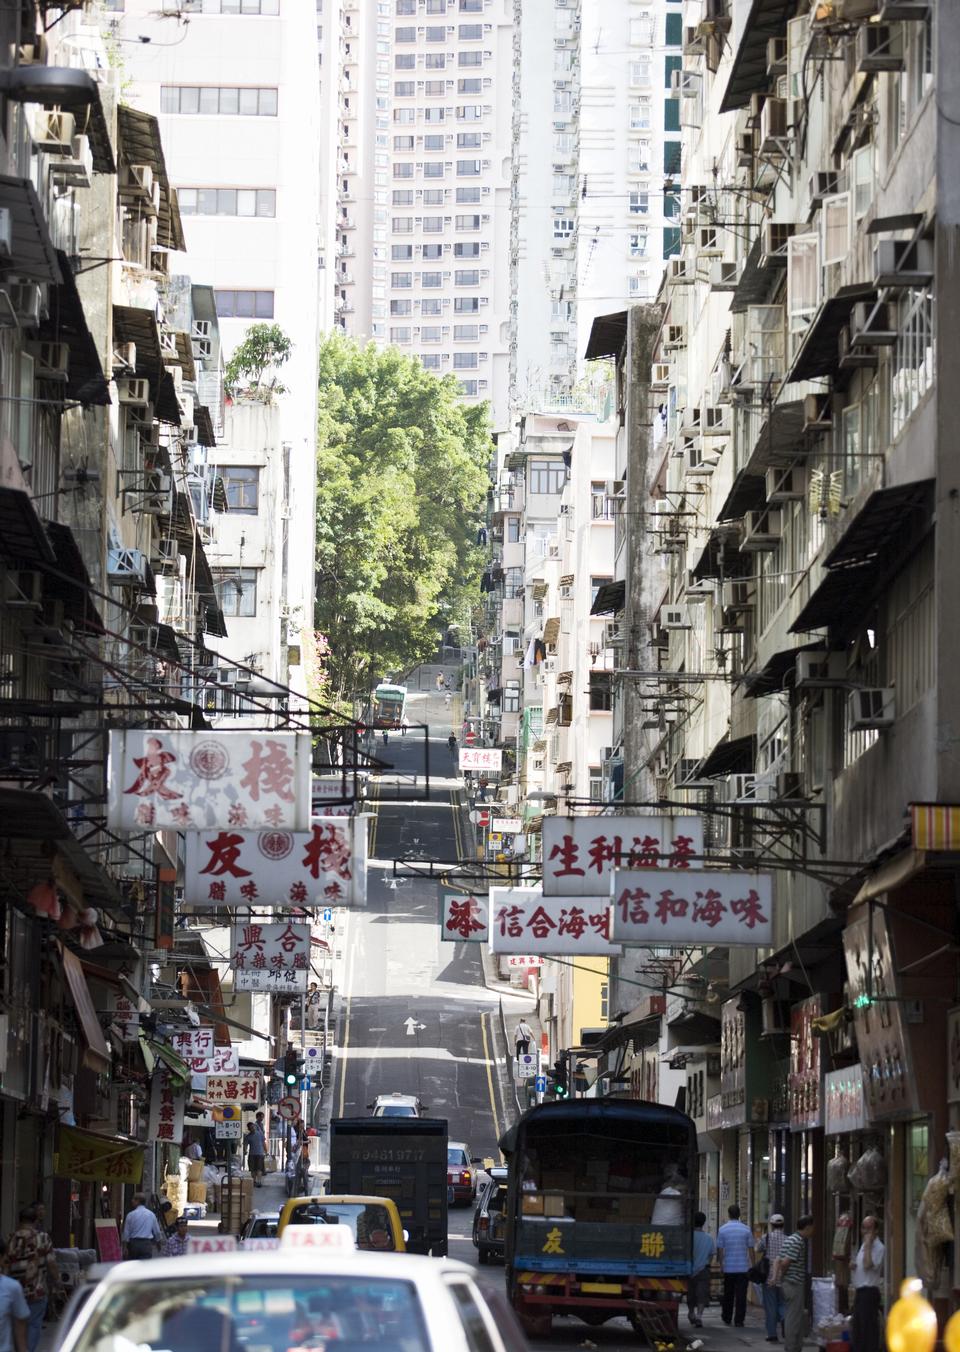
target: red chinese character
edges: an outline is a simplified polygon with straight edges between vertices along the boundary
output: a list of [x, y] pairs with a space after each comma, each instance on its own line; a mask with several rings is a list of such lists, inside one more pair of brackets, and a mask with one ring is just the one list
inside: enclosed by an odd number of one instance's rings
[[542, 904], [531, 915], [526, 927], [531, 930], [536, 938], [541, 939], [546, 938], [552, 930], [557, 928], [556, 922], [550, 918]]
[[252, 966], [256, 969], [262, 969], [266, 967], [266, 959], [263, 952], [258, 952], [254, 957], [252, 961]]
[[306, 844], [305, 853], [302, 864], [310, 873], [314, 879], [318, 878], [321, 871], [334, 874], [347, 880], [351, 877], [350, 866], [350, 848], [346, 833], [334, 826], [329, 825], [325, 827], [313, 826], [310, 840]]
[[309, 967], [308, 955], [302, 951], [294, 954], [292, 965], [295, 970], [305, 970]]
[[609, 910], [605, 910], [599, 913], [593, 913], [588, 916], [589, 923], [594, 932], [607, 941], [609, 938], [610, 917]]
[[150, 826], [154, 824], [156, 815], [155, 807], [151, 804], [146, 802], [142, 802], [137, 805], [134, 815], [134, 820], [141, 825]]
[[190, 824], [191, 818], [191, 813], [189, 807], [181, 803], [171, 810], [171, 817], [181, 828], [185, 828]]
[[623, 921], [635, 924], [646, 924], [650, 918], [644, 904], [650, 900], [650, 893], [641, 888], [630, 889], [626, 888], [621, 894], [617, 903], [620, 908]]
[[277, 941], [279, 945], [285, 953], [290, 953], [295, 949], [302, 946], [302, 937], [297, 935], [293, 928], [292, 924], [288, 922], [286, 928]]
[[334, 881], [325, 887], [323, 895], [327, 900], [339, 900], [343, 895], [343, 889], [340, 883]]
[[665, 926], [670, 918], [682, 918], [686, 916], [689, 903], [683, 898], [675, 897], [672, 891], [668, 889], [662, 892], [655, 908], [655, 917], [660, 920]]
[[257, 885], [251, 880], [241, 885], [240, 890], [241, 895], [247, 900], [252, 902], [259, 895]]
[[166, 786], [172, 772], [171, 767], [176, 761], [176, 755], [164, 749], [163, 740], [157, 737], [147, 737], [144, 757], [133, 757], [133, 763], [138, 769], [139, 773], [133, 785], [124, 790], [124, 794], [132, 794], [142, 797], [151, 797], [156, 796], [164, 800], [174, 800], [182, 797], [181, 793]]
[[523, 927], [520, 922], [523, 912], [519, 906], [504, 906], [500, 907], [495, 917], [501, 936], [520, 937], [523, 933]]
[[173, 1140], [174, 1134], [173, 1123], [162, 1123], [158, 1125], [157, 1136], [157, 1140]]
[[706, 926], [712, 929], [721, 921], [726, 912], [726, 907], [722, 901], [720, 892], [714, 889], [709, 889], [704, 892], [696, 892], [692, 919], [696, 923], [703, 922]]
[[759, 923], [766, 923], [767, 918], [762, 912], [759, 894], [752, 888], [745, 898], [730, 900], [730, 912], [739, 918], [741, 923], [751, 930]]
[[285, 966], [285, 958], [283, 954], [279, 953], [273, 953], [270, 958], [270, 965], [275, 970], [283, 969]]
[[608, 840], [606, 836], [599, 836], [592, 841], [589, 849], [590, 867], [594, 868], [598, 874], [602, 874], [608, 864], [618, 865], [622, 851], [622, 839], [617, 835]]
[[294, 882], [290, 887], [288, 895], [290, 901], [296, 903], [303, 902], [307, 900], [308, 895], [306, 886], [300, 882]]
[[259, 802], [261, 789], [268, 794], [272, 794], [286, 802], [294, 802], [294, 795], [291, 785], [294, 774], [294, 767], [287, 752], [282, 743], [269, 739], [265, 741], [266, 753], [258, 740], [254, 739], [250, 743], [253, 749], [250, 759], [242, 765], [245, 773], [239, 787], [247, 790], [254, 801]]
[[464, 939], [469, 939], [470, 934], [484, 930], [484, 924], [478, 917], [480, 913], [480, 907], [475, 898], [470, 897], [462, 901], [457, 900], [451, 901], [449, 914], [446, 924], [446, 930], [457, 933]]
[[670, 868], [683, 869], [689, 869], [690, 861], [693, 856], [693, 840], [691, 836], [679, 835], [671, 843], [673, 852], [669, 857], [668, 863]]
[[269, 808], [264, 812], [264, 817], [270, 825], [278, 827], [282, 825], [284, 817], [283, 809], [277, 806]]
[[175, 1110], [173, 1104], [169, 1103], [161, 1103], [159, 1110], [159, 1119], [162, 1121], [172, 1121], [175, 1117]]
[[237, 944], [237, 950], [248, 950], [255, 947], [262, 952], [264, 945], [263, 926], [259, 924], [251, 924], [243, 927], [243, 937], [241, 942]]
[[234, 1079], [226, 1079], [224, 1089], [225, 1096], [230, 1099], [236, 1099], [238, 1096], [238, 1082]]
[[240, 1086], [240, 1096], [242, 1100], [246, 1102], [255, 1100], [257, 1097], [257, 1082], [250, 1080], [245, 1080]]
[[245, 968], [246, 964], [246, 955], [238, 951], [234, 954], [233, 965], [236, 970], [241, 970]]
[[569, 935], [578, 940], [587, 928], [587, 922], [583, 910], [578, 907], [571, 907], [569, 910], [565, 909], [560, 912], [558, 935]]
[[243, 843], [243, 837], [238, 834], [221, 831], [214, 839], [202, 842], [211, 853], [211, 857], [206, 866], [200, 870], [201, 874], [210, 874], [217, 877], [226, 874], [236, 877], [250, 877], [250, 871], [238, 866], [238, 861]]
[[228, 814], [228, 824], [232, 826], [239, 827], [245, 826], [248, 820], [246, 808], [241, 804], [236, 803], [230, 806]]
[[660, 839], [647, 834], [644, 838], [635, 837], [627, 859], [627, 868], [657, 867], [660, 859]]
[[225, 901], [226, 891], [224, 882], [212, 882], [209, 887], [208, 898], [213, 901]]
[[584, 870], [576, 866], [579, 855], [579, 848], [571, 835], [564, 835], [561, 842], [552, 848], [549, 861], [559, 857], [560, 867], [554, 870], [554, 877], [573, 876], [584, 877]]

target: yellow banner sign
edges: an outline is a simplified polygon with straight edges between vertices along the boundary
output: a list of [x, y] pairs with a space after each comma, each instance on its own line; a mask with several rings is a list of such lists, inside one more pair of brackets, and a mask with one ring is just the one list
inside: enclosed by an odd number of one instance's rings
[[955, 851], [960, 849], [960, 806], [925, 804], [912, 804], [911, 809], [914, 848], [918, 850], [945, 851]]
[[144, 1148], [121, 1140], [108, 1138], [62, 1126], [59, 1131], [55, 1170], [56, 1176], [73, 1179], [78, 1182], [91, 1182], [98, 1181], [139, 1184], [142, 1180]]

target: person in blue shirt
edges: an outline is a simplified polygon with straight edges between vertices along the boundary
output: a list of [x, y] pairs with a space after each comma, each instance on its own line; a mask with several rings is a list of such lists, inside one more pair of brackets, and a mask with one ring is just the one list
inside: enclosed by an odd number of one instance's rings
[[691, 1274], [688, 1280], [687, 1298], [689, 1322], [695, 1327], [703, 1327], [703, 1311], [709, 1303], [710, 1285], [710, 1268], [716, 1249], [713, 1238], [703, 1228], [706, 1221], [706, 1214], [699, 1210], [694, 1216], [693, 1245]]
[[0, 1352], [27, 1352], [27, 1329], [30, 1316], [30, 1311], [20, 1282], [6, 1276], [0, 1276]]
[[733, 1322], [736, 1327], [744, 1327], [749, 1270], [756, 1263], [753, 1233], [749, 1227], [740, 1220], [740, 1207], [732, 1203], [728, 1208], [729, 1220], [719, 1229], [716, 1243], [724, 1276], [721, 1315], [724, 1324], [729, 1325]]

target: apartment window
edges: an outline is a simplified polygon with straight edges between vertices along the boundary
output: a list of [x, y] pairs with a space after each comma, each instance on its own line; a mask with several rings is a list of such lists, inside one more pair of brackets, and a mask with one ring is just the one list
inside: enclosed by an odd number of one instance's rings
[[648, 236], [646, 231], [634, 232], [629, 235], [629, 253], [631, 257], [641, 257], [646, 256], [648, 245]]
[[480, 278], [478, 269], [457, 269], [454, 275], [455, 284], [458, 286], [474, 286], [479, 285]]
[[161, 86], [161, 113], [267, 116], [276, 116], [278, 108], [278, 92], [276, 88], [261, 88], [179, 85]]
[[436, 70], [445, 68], [446, 60], [446, 53], [426, 53], [425, 60], [425, 68]]
[[478, 40], [482, 40], [483, 34], [483, 25], [478, 23], [473, 23], [469, 24], [460, 24], [458, 30], [458, 36], [461, 41]]
[[520, 542], [520, 517], [517, 515], [511, 515], [506, 517], [506, 535], [507, 543], [515, 544]]
[[654, 39], [654, 21], [649, 15], [630, 19], [629, 24], [629, 41], [631, 45], [651, 46]]
[[394, 68], [398, 70], [412, 70], [416, 68], [416, 54], [412, 52], [410, 53], [396, 53], [394, 60]]
[[[589, 798], [591, 802], [600, 803], [604, 801], [603, 794], [603, 779], [602, 766], [590, 766], [588, 772], [589, 777], [588, 786]], [[609, 990], [605, 982], [601, 988], [602, 994]]]
[[413, 218], [408, 216], [393, 216], [391, 226], [393, 233], [411, 233], [413, 229]]
[[272, 189], [188, 188], [179, 188], [177, 193], [181, 214], [211, 216], [276, 217], [276, 191]]
[[220, 608], [225, 617], [254, 617], [257, 613], [257, 569], [242, 569], [217, 570], [214, 574], [214, 584]]
[[560, 173], [553, 175], [553, 184], [552, 193], [554, 197], [560, 197], [569, 198], [573, 188], [573, 176], [566, 174]]
[[425, 151], [432, 151], [443, 150], [444, 146], [444, 136], [441, 134], [429, 134], [424, 136], [423, 141]]
[[460, 67], [481, 66], [483, 61], [483, 55], [482, 51], [472, 50], [468, 50], [458, 52], [458, 64]]
[[416, 0], [396, 0], [395, 9], [394, 13], [398, 16], [411, 16], [416, 14]]
[[422, 190], [422, 200], [424, 206], [441, 206], [444, 201], [444, 190], [431, 188]]
[[435, 108], [427, 108], [423, 110], [423, 118], [426, 123], [442, 123], [445, 119], [445, 109], [439, 107]]
[[414, 149], [415, 139], [411, 133], [406, 135], [394, 135], [393, 140], [393, 147], [394, 151], [410, 151]]
[[629, 210], [630, 214], [637, 214], [646, 215], [649, 211], [649, 193], [646, 191], [631, 191], [629, 194]]
[[479, 364], [477, 352], [455, 352], [453, 355], [453, 363], [454, 369], [476, 369]]
[[402, 326], [404, 327], [391, 327], [390, 332], [390, 337], [391, 341], [397, 343], [401, 342], [405, 343], [411, 341], [411, 335], [412, 331], [410, 327]]
[[[523, 593], [524, 583], [524, 571], [522, 567], [512, 566], [505, 569], [504, 576], [504, 599], [516, 599]], [[514, 518], [519, 522], [520, 518]]]
[[454, 309], [455, 313], [478, 313], [480, 306], [479, 297], [454, 297]]
[[424, 162], [423, 169], [425, 178], [442, 178], [444, 175], [444, 163], [441, 161], [431, 162]]
[[253, 466], [218, 466], [216, 472], [223, 481], [228, 506], [231, 512], [250, 515], [256, 515], [258, 510], [260, 468]]
[[414, 174], [414, 166], [413, 162], [396, 162], [393, 166], [393, 178], [413, 178]]
[[629, 83], [632, 88], [642, 88], [651, 86], [651, 59], [647, 57], [642, 57], [632, 60], [628, 63]]
[[454, 256], [458, 258], [475, 258], [480, 256], [480, 241], [470, 241], [468, 242], [456, 242], [454, 246]]
[[428, 272], [423, 272], [421, 276], [421, 284], [424, 289], [434, 289], [442, 287], [442, 273], [438, 271], [430, 271]]
[[445, 26], [427, 26], [425, 30], [425, 38], [427, 42], [444, 42], [446, 39], [446, 30]]
[[216, 309], [220, 318], [247, 318], [266, 319], [274, 317], [274, 292], [265, 290], [215, 290]]
[[502, 712], [507, 713], [519, 713], [521, 693], [519, 681], [511, 680], [505, 683], [502, 695]]
[[481, 218], [479, 214], [458, 214], [455, 218], [455, 227], [457, 231], [470, 231], [479, 230], [481, 226]]
[[[187, 13], [194, 12], [209, 15], [255, 15], [274, 16], [279, 14], [279, 0], [181, 0], [181, 11]], [[124, 10], [123, 0], [119, 3], [106, 3], [107, 10]]]
[[564, 240], [571, 237], [575, 227], [575, 219], [562, 217], [555, 217], [553, 223], [553, 236], [555, 240]]
[[408, 299], [394, 299], [390, 301], [390, 313], [392, 317], [404, 317], [412, 315], [412, 301]]
[[482, 90], [482, 81], [478, 78], [463, 78], [458, 80], [457, 85], [457, 92], [462, 95], [469, 94], [479, 94]]
[[421, 340], [426, 343], [431, 342], [439, 343], [442, 338], [442, 329], [438, 326], [423, 326], [421, 329]]
[[425, 92], [426, 96], [441, 97], [446, 93], [446, 86], [444, 80], [439, 80], [434, 79], [425, 81]]
[[408, 288], [412, 287], [412, 272], [391, 272], [391, 286], [395, 288]]
[[466, 204], [479, 203], [481, 200], [481, 190], [479, 186], [456, 187], [456, 200], [457, 204]]
[[612, 711], [612, 679], [609, 673], [591, 672], [589, 679], [589, 711]]
[[562, 492], [566, 479], [566, 470], [562, 461], [544, 460], [534, 459], [530, 461], [528, 478], [529, 482], [529, 490], [531, 494], [543, 494], [558, 495]]
[[644, 139], [628, 144], [628, 170], [632, 173], [644, 173], [649, 171], [650, 161], [650, 142]]
[[480, 132], [457, 133], [457, 149], [480, 149], [482, 142], [482, 138]]
[[437, 353], [425, 353], [420, 355], [420, 359], [421, 363], [425, 369], [434, 370], [439, 370], [441, 367], [441, 354]]
[[446, 13], [447, 5], [447, 0], [426, 0], [426, 13], [429, 15], [441, 15]]
[[443, 253], [443, 245], [440, 243], [424, 243], [421, 247], [421, 255], [424, 260], [437, 260], [441, 258]]
[[413, 255], [413, 248], [412, 244], [394, 244], [391, 248], [391, 259], [394, 261], [404, 261], [412, 259]]
[[416, 110], [412, 108], [402, 108], [394, 110], [393, 121], [399, 124], [410, 124], [415, 123], [416, 117]]
[[453, 335], [455, 341], [479, 341], [479, 325], [475, 324], [459, 324], [454, 326], [454, 331]]
[[483, 6], [483, 0], [459, 0], [459, 9], [461, 13], [468, 12], [482, 12]]
[[479, 382], [475, 379], [466, 379], [460, 381], [460, 390], [462, 395], [466, 397], [477, 397], [479, 393]]
[[392, 192], [392, 204], [395, 206], [412, 206], [414, 202], [414, 194], [412, 189], [394, 189]]
[[395, 28], [394, 39], [396, 43], [414, 43], [416, 40], [416, 30], [415, 26]]
[[631, 130], [648, 130], [651, 126], [651, 99], [642, 99], [629, 104], [629, 126]]
[[394, 83], [394, 92], [396, 97], [410, 97], [414, 96], [416, 87], [414, 81], [399, 81]]
[[442, 233], [444, 226], [443, 216], [424, 216], [422, 220], [422, 228], [424, 233]]
[[480, 120], [483, 115], [483, 109], [482, 105], [469, 104], [456, 106], [456, 115], [459, 120]]
[[891, 429], [893, 437], [897, 437], [933, 382], [935, 369], [935, 357], [933, 299], [930, 292], [915, 290], [906, 293], [900, 305], [899, 330], [890, 370]]
[[480, 176], [482, 166], [480, 160], [456, 160], [456, 170], [457, 176]]

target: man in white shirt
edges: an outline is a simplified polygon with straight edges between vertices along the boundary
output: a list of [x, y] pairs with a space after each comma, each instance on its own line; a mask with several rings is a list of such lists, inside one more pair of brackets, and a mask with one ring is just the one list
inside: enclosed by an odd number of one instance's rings
[[518, 1023], [515, 1031], [516, 1057], [529, 1053], [530, 1044], [533, 1039], [534, 1034], [532, 1029], [525, 1019], [521, 1017]]
[[862, 1222], [862, 1243], [856, 1255], [852, 1270], [852, 1282], [854, 1289], [851, 1336], [853, 1347], [859, 1352], [880, 1352], [880, 1314], [882, 1298], [885, 1247], [878, 1236], [878, 1222], [874, 1216], [868, 1215]]
[[155, 1256], [156, 1248], [163, 1238], [157, 1215], [145, 1205], [145, 1195], [137, 1192], [131, 1199], [132, 1206], [125, 1219], [121, 1236], [128, 1259], [150, 1259]]

